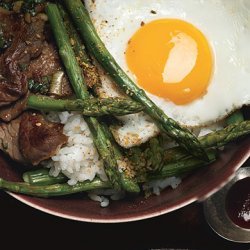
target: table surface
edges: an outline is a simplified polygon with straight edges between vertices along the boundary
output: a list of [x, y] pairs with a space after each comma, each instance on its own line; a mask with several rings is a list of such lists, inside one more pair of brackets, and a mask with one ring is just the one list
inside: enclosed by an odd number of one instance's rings
[[[48, 238], [58, 246], [62, 245], [71, 249], [80, 245], [85, 246], [80, 249], [100, 249], [100, 246], [105, 249], [157, 249], [161, 248], [182, 249], [203, 249], [250, 250], [250, 244], [242, 244], [229, 242], [216, 235], [206, 222], [203, 213], [203, 208], [201, 203], [194, 203], [174, 212], [154, 218], [135, 222], [115, 224], [98, 224], [81, 222], [64, 219], [44, 213], [28, 206], [16, 200], [4, 192], [0, 192], [0, 204], [1, 246], [6, 241], [9, 245], [19, 241], [24, 245], [33, 245], [32, 249], [37, 249], [33, 244], [29, 243], [30, 239], [38, 245], [40, 249], [44, 248], [48, 249], [48, 241], [44, 241]], [[12, 235], [14, 241], [9, 241], [9, 235]]]

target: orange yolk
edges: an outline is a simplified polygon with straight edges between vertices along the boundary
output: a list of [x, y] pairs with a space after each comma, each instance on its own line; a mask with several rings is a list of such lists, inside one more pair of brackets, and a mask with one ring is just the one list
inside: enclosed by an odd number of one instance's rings
[[194, 26], [184, 21], [175, 19], [161, 19], [149, 23], [142, 26], [132, 37], [128, 43], [126, 54], [127, 65], [132, 73], [136, 76], [138, 84], [146, 91], [156, 96], [168, 99], [179, 105], [188, 103], [204, 95], [209, 84], [213, 68], [213, 58], [209, 44], [204, 35]]

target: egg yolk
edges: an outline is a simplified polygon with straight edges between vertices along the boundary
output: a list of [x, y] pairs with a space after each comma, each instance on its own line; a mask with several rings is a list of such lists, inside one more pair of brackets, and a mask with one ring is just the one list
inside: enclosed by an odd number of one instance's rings
[[181, 20], [173, 19], [160, 19], [143, 25], [132, 37], [129, 41], [126, 51], [126, 56], [127, 64], [131, 72], [136, 76], [138, 84], [146, 91], [156, 96], [168, 99], [179, 105], [189, 103], [205, 94], [211, 78], [213, 67], [213, 56], [208, 42], [205, 36], [195, 27], [191, 24]]

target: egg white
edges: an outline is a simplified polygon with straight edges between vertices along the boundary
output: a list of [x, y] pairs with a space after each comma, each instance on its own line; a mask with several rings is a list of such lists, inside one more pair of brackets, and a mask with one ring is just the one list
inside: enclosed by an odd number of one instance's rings
[[204, 33], [211, 45], [215, 58], [214, 73], [206, 94], [202, 97], [186, 105], [176, 105], [171, 101], [149, 94], [148, 95], [166, 114], [186, 126], [198, 126], [208, 124], [220, 120], [235, 109], [250, 103], [250, 51], [249, 47], [250, 35], [250, 5], [248, 0], [212, 0], [208, 1], [200, 0], [158, 0], [154, 1], [148, 0], [129, 0], [125, 1], [113, 0], [87, 0], [85, 2], [98, 33], [106, 46], [122, 68], [127, 72], [132, 79], [136, 82], [136, 78], [128, 69], [124, 53], [127, 47], [127, 43], [134, 33], [139, 29], [142, 22], [147, 23], [153, 20], [164, 18], [178, 18], [186, 21], [194, 25]]

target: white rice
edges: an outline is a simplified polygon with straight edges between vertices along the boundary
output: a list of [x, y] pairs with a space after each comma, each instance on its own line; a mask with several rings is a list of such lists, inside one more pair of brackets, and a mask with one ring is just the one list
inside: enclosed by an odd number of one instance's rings
[[153, 191], [151, 192], [157, 195], [160, 195], [160, 192], [167, 187], [172, 187], [174, 189], [178, 187], [181, 182], [181, 179], [178, 177], [170, 177], [168, 178], [167, 178], [159, 180], [154, 180], [144, 184], [143, 187], [144, 190], [147, 191]]
[[103, 207], [107, 207], [109, 204], [109, 199], [104, 196], [100, 196], [92, 193], [88, 193], [89, 198], [94, 201], [100, 202], [100, 206]]
[[52, 162], [48, 165], [51, 167], [50, 174], [56, 176], [61, 172], [69, 178], [68, 184], [73, 185], [79, 181], [80, 182], [87, 180], [93, 180], [95, 176], [99, 176], [103, 180], [107, 180], [106, 174], [105, 174], [103, 166], [103, 162], [100, 158], [96, 149], [93, 142], [92, 136], [88, 127], [81, 114], [76, 113], [62, 112], [63, 113], [58, 113], [57, 118], [55, 113], [52, 117], [51, 113], [49, 119], [56, 121], [59, 117], [60, 122], [64, 125], [63, 133], [68, 136], [68, 142], [66, 146], [62, 147], [56, 155], [52, 157]]

